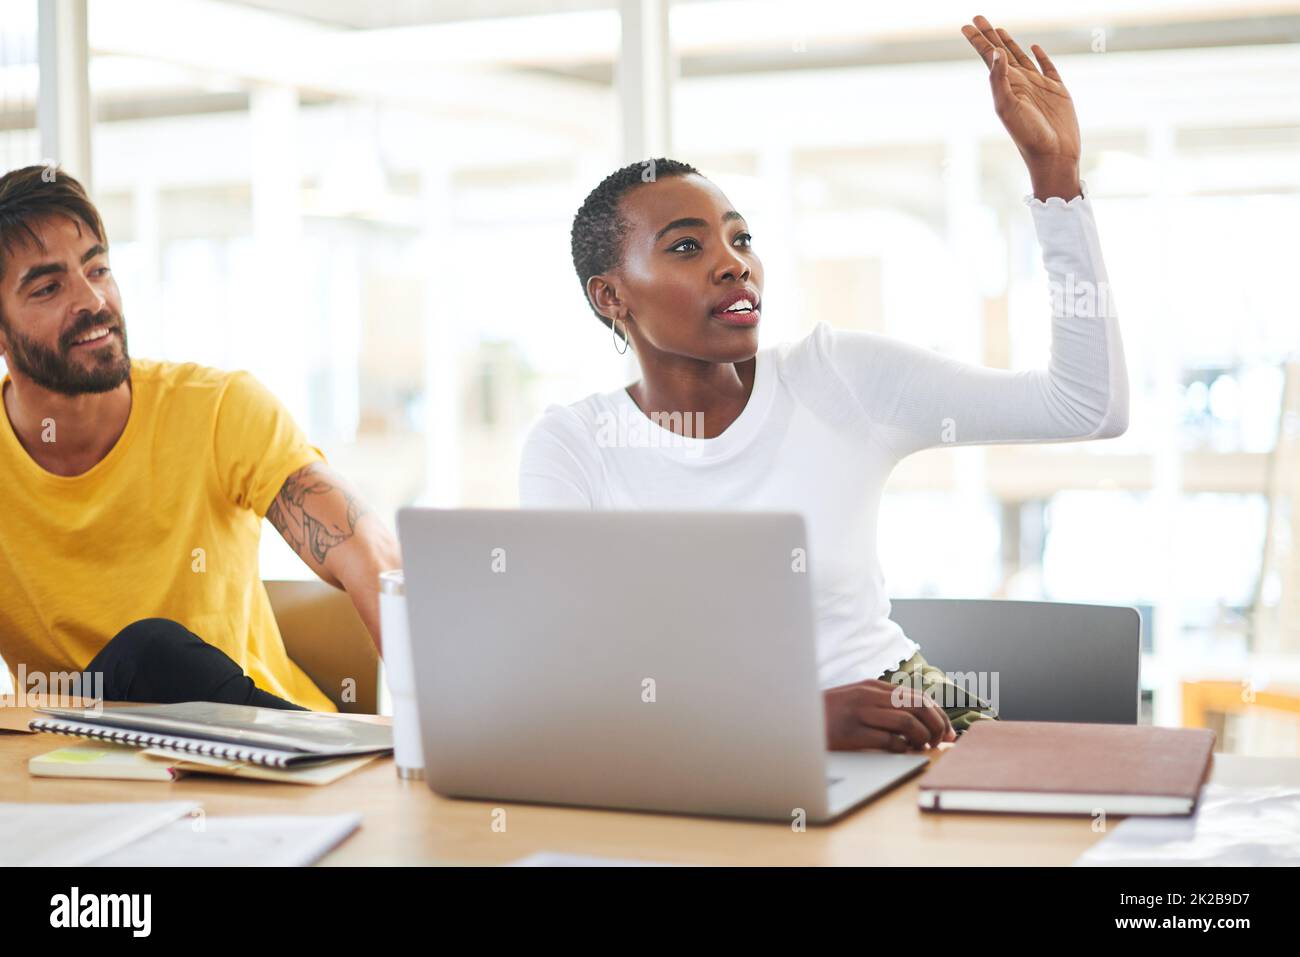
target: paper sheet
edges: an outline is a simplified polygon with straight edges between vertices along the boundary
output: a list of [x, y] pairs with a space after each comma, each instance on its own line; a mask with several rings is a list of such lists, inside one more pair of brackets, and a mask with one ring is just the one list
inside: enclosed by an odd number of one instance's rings
[[0, 865], [76, 866], [87, 863], [154, 832], [200, 809], [198, 802], [173, 801], [169, 802], [82, 804], [34, 804], [12, 803], [0, 804]]
[[139, 840], [93, 861], [94, 866], [148, 867], [219, 866], [305, 866], [316, 862], [360, 827], [361, 817], [358, 813], [326, 816], [289, 815], [212, 817], [178, 821]]
[[1078, 858], [1076, 866], [1300, 866], [1300, 788], [1282, 786], [1256, 787], [1234, 787], [1210, 784], [1203, 787], [1197, 811], [1187, 818], [1130, 817], [1119, 823], [1109, 835]]
[[633, 859], [621, 859], [553, 852], [538, 852], [510, 862], [506, 866], [527, 867], [668, 867], [677, 865]]
[[192, 754], [161, 748], [151, 748], [140, 753], [161, 762], [171, 762], [181, 774], [208, 773], [247, 779], [317, 786], [330, 784], [378, 758], [378, 753], [304, 764], [282, 769], [246, 763], [212, 756]]

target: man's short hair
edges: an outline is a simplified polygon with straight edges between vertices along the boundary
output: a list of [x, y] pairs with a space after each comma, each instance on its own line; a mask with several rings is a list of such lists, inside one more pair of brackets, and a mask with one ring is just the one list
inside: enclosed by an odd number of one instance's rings
[[34, 165], [13, 170], [0, 177], [0, 278], [4, 275], [8, 259], [18, 245], [42, 245], [34, 224], [51, 215], [63, 215], [85, 225], [100, 243], [107, 246], [106, 232], [99, 212], [77, 180], [57, 167]]

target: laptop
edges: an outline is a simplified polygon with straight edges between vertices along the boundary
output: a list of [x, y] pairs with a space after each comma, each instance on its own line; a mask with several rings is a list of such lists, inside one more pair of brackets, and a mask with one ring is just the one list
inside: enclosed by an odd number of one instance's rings
[[802, 516], [778, 513], [512, 511], [403, 508], [398, 514], [417, 701], [428, 785], [442, 796], [816, 823], [828, 822], [927, 766], [923, 754], [826, 752], [823, 707], [817, 676], [813, 610]]

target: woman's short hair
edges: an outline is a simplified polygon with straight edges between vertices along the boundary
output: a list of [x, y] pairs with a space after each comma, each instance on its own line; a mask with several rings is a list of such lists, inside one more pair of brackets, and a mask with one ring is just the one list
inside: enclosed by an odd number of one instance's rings
[[624, 250], [623, 245], [629, 225], [620, 212], [621, 199], [632, 190], [661, 178], [697, 174], [699, 170], [686, 163], [660, 157], [633, 163], [612, 172], [587, 196], [574, 218], [571, 231], [571, 250], [574, 267], [582, 286], [584, 298], [598, 318], [607, 326], [612, 326], [611, 320], [598, 312], [587, 295], [587, 284], [590, 277], [608, 272], [621, 264]]

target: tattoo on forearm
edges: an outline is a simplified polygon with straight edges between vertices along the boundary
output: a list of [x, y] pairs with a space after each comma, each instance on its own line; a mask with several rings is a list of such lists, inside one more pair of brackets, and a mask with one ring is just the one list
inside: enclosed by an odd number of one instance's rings
[[[346, 542], [353, 537], [358, 521], [367, 511], [362, 503], [346, 489], [329, 481], [327, 468], [319, 463], [312, 463], [290, 476], [268, 510], [266, 517], [298, 554], [323, 565], [331, 549]], [[346, 506], [343, 524], [325, 517], [323, 496], [342, 495]]]

